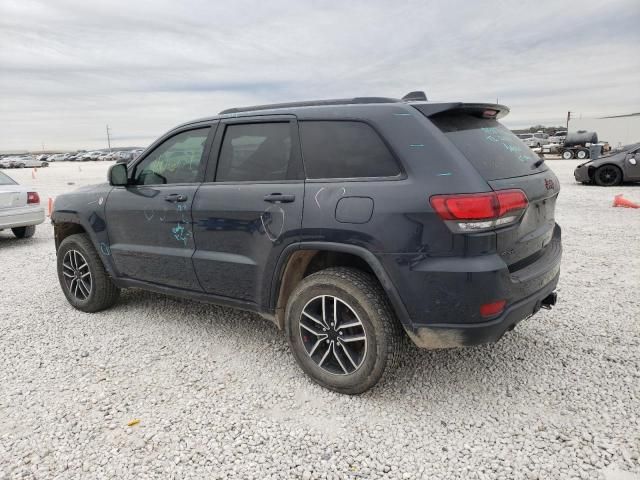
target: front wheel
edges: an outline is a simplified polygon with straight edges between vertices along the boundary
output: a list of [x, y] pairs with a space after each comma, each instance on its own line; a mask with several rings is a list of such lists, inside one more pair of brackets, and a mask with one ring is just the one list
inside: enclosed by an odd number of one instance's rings
[[613, 165], [603, 165], [597, 169], [594, 175], [594, 179], [596, 184], [600, 186], [615, 186], [619, 185], [622, 181], [622, 171], [617, 166]]
[[114, 284], [106, 271], [96, 250], [86, 234], [75, 234], [64, 239], [58, 248], [57, 257], [57, 270], [60, 285], [69, 303], [75, 308], [84, 312], [96, 312], [110, 307], [117, 301], [120, 291]]
[[386, 368], [397, 363], [405, 340], [402, 328], [389, 306], [385, 292], [371, 275], [353, 268], [335, 267], [323, 270], [306, 277], [292, 293], [287, 307], [285, 325], [289, 345], [300, 367], [317, 383], [329, 389], [346, 394], [359, 394], [373, 387], [381, 378]]

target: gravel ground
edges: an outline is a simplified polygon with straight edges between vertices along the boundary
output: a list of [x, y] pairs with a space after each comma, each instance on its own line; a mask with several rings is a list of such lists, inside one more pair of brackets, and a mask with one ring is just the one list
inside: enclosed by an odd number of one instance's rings
[[[617, 192], [640, 203], [640, 186], [604, 188], [577, 185], [571, 176], [576, 161], [547, 161], [561, 178], [562, 188], [556, 216], [563, 229], [564, 255], [558, 306], [529, 319], [495, 345], [444, 351], [407, 350], [401, 367], [376, 388], [358, 397], [342, 396], [318, 387], [304, 376], [289, 353], [285, 339], [272, 324], [252, 314], [135, 291], [125, 291], [119, 304], [109, 311], [91, 315], [74, 310], [67, 303], [57, 284], [52, 228], [48, 223], [39, 227], [34, 239], [18, 241], [5, 231], [0, 234], [0, 478], [223, 478], [542, 478], [640, 479], [640, 302], [638, 294], [640, 283], [640, 211], [610, 207]], [[30, 170], [8, 172], [21, 182], [35, 184], [43, 197], [104, 179], [108, 164], [55, 164], [32, 179]]]

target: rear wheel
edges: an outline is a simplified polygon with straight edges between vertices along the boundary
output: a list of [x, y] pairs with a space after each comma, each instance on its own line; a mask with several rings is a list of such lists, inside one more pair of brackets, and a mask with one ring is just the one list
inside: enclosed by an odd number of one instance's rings
[[299, 365], [315, 382], [329, 389], [346, 394], [359, 394], [374, 386], [381, 378], [386, 368], [397, 363], [405, 340], [402, 328], [392, 312], [384, 292], [376, 280], [367, 273], [352, 268], [334, 267], [313, 274], [303, 279], [291, 295], [286, 312], [286, 332], [290, 347]]
[[13, 234], [18, 238], [29, 238], [31, 237], [35, 234], [36, 228], [35, 224], [31, 226], [29, 226], [13, 228], [12, 229]]
[[25, 164], [23, 163], [21, 163], [17, 165], [16, 168], [25, 168]]
[[41, 162], [40, 166], [43, 167], [48, 167], [49, 165], [49, 163], [45, 161]]
[[603, 165], [597, 169], [594, 175], [594, 179], [596, 184], [600, 186], [614, 186], [619, 185], [622, 181], [622, 174], [621, 169], [614, 165]]
[[566, 160], [569, 160], [573, 158], [573, 152], [570, 150], [564, 150], [562, 153], [562, 158]]
[[588, 151], [583, 149], [579, 150], [578, 150], [576, 154], [576, 157], [581, 160], [586, 159], [588, 156]]
[[59, 282], [67, 299], [72, 306], [84, 312], [96, 312], [111, 307], [119, 297], [120, 289], [114, 285], [111, 279], [108, 275], [96, 250], [86, 234], [75, 234], [64, 239], [58, 248], [57, 257], [57, 267]]

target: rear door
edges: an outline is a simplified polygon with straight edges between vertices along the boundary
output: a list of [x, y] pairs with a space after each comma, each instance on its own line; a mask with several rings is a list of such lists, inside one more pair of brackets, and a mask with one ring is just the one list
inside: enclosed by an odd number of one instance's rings
[[191, 209], [196, 192], [204, 177], [205, 165], [214, 127], [206, 124], [177, 131], [160, 143], [131, 168], [130, 185], [126, 187], [114, 187], [108, 197], [105, 209], [110, 246], [114, 262], [120, 275], [127, 278], [178, 288], [197, 291], [201, 289], [196, 277], [191, 258], [195, 250], [192, 225]]
[[559, 189], [558, 179], [539, 157], [528, 148], [510, 131], [493, 118], [482, 118], [482, 112], [478, 115], [464, 111], [458, 112], [453, 111], [435, 115], [430, 117], [432, 121], [467, 159], [470, 163], [494, 190], [519, 189], [526, 194], [529, 204], [521, 220], [513, 225], [496, 229], [496, 249], [507, 265], [512, 266], [536, 254], [549, 244], [553, 237], [555, 224], [555, 205]]
[[194, 267], [203, 289], [210, 294], [252, 304], [266, 304], [271, 286], [271, 275], [282, 250], [292, 243], [299, 241], [305, 187], [295, 117], [288, 115], [271, 116], [221, 120], [212, 151], [212, 156], [206, 176], [207, 180], [198, 191], [193, 206], [194, 236], [197, 248], [193, 258]]

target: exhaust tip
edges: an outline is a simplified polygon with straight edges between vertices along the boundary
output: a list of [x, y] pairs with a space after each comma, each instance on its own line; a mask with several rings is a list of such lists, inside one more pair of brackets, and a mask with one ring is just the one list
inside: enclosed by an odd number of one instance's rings
[[547, 309], [551, 309], [557, 302], [557, 293], [552, 291], [549, 295], [544, 298], [541, 302], [541, 307]]

